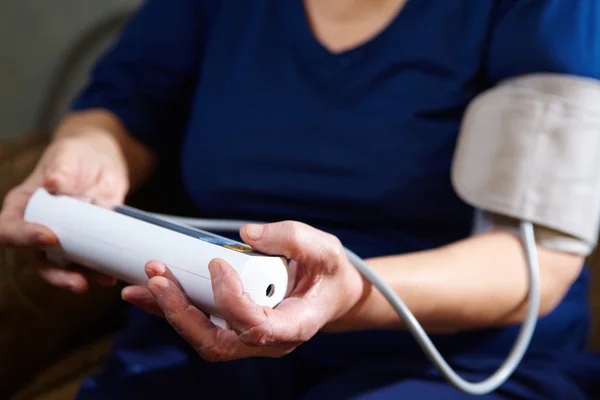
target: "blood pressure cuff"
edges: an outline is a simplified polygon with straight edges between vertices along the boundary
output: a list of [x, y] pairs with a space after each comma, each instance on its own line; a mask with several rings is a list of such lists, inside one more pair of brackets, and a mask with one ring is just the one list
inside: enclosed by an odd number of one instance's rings
[[600, 215], [600, 81], [581, 77], [557, 74], [532, 74], [506, 80], [476, 97], [466, 110], [458, 140], [452, 168], [452, 182], [457, 193], [463, 200], [484, 213], [501, 226], [516, 226], [522, 219], [534, 223], [538, 244], [553, 249], [587, 256], [597, 243]]

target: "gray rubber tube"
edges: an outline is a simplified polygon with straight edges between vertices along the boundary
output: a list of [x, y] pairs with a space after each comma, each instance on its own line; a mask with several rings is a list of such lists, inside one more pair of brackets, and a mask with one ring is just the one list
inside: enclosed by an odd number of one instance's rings
[[[522, 221], [520, 225], [520, 234], [526, 257], [529, 286], [529, 299], [525, 318], [513, 347], [503, 364], [488, 378], [480, 382], [470, 382], [465, 380], [454, 371], [439, 352], [415, 317], [404, 303], [397, 295], [364, 261], [349, 249], [345, 249], [347, 256], [352, 265], [382, 294], [393, 307], [407, 327], [426, 355], [436, 367], [450, 383], [463, 392], [474, 395], [484, 395], [494, 391], [502, 385], [512, 374], [518, 366], [527, 351], [537, 323], [540, 300], [540, 282], [538, 258], [533, 226], [530, 221]], [[239, 231], [242, 226], [249, 223], [263, 223], [254, 221], [222, 220], [203, 219], [180, 217], [160, 214], [153, 215], [173, 222], [208, 231]]]

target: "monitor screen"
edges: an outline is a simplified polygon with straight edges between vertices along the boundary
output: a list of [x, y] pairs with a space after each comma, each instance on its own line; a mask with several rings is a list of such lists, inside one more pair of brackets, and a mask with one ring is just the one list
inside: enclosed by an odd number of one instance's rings
[[131, 207], [123, 206], [113, 206], [114, 211], [127, 216], [167, 229], [171, 230], [184, 235], [196, 238], [200, 240], [224, 247], [228, 249], [240, 252], [259, 255], [254, 249], [247, 245], [209, 232], [175, 223], [154, 216]]

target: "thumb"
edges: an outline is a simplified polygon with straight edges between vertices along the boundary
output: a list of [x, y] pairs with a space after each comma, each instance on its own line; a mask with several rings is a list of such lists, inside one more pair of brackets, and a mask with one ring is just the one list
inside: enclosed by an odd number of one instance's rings
[[45, 175], [44, 180], [42, 186], [49, 191], [53, 193], [69, 193], [75, 190], [74, 178], [67, 170], [63, 169], [59, 169], [50, 172], [49, 174]]
[[282, 255], [289, 259], [300, 261], [310, 258], [320, 257], [321, 254], [330, 247], [330, 242], [324, 233], [303, 223], [292, 221], [285, 221], [262, 225], [252, 224], [245, 225], [240, 232], [242, 239], [248, 244], [257, 250], [272, 255]]
[[85, 187], [80, 187], [85, 185], [81, 178], [82, 172], [80, 170], [82, 166], [77, 165], [78, 163], [76, 157], [56, 157], [44, 168], [42, 186], [51, 193], [74, 194], [72, 195], [78, 194], [86, 189]]

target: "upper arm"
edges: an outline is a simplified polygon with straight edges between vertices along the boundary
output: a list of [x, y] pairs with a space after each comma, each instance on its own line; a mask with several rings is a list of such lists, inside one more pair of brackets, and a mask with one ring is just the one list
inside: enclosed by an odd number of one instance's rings
[[128, 22], [113, 45], [98, 61], [92, 71], [88, 83], [73, 103], [73, 110], [81, 110], [97, 108], [110, 111], [119, 118], [131, 135], [152, 148], [156, 149], [162, 146], [166, 137], [180, 132], [183, 128], [198, 76], [202, 54], [202, 47], [216, 10], [217, 0], [146, 0]]
[[[600, 3], [596, 0], [499, 0], [496, 15], [490, 34], [485, 62], [485, 74], [492, 85], [514, 77], [536, 73], [556, 73], [600, 79]], [[570, 282], [578, 275], [584, 258], [578, 255], [583, 251], [578, 241], [566, 235], [544, 227], [537, 227], [536, 236], [542, 241], [553, 241], [562, 251], [540, 248], [540, 254], [545, 260], [544, 264], [566, 273], [563, 282]], [[518, 230], [518, 221], [513, 220], [507, 223], [508, 219], [496, 216], [491, 219], [493, 228]], [[498, 218], [504, 222], [498, 224]]]
[[596, 78], [600, 77], [600, 3], [596, 0], [500, 0], [495, 21], [491, 33], [486, 64], [486, 72], [489, 79], [494, 83], [506, 78], [537, 72], [562, 73]]

